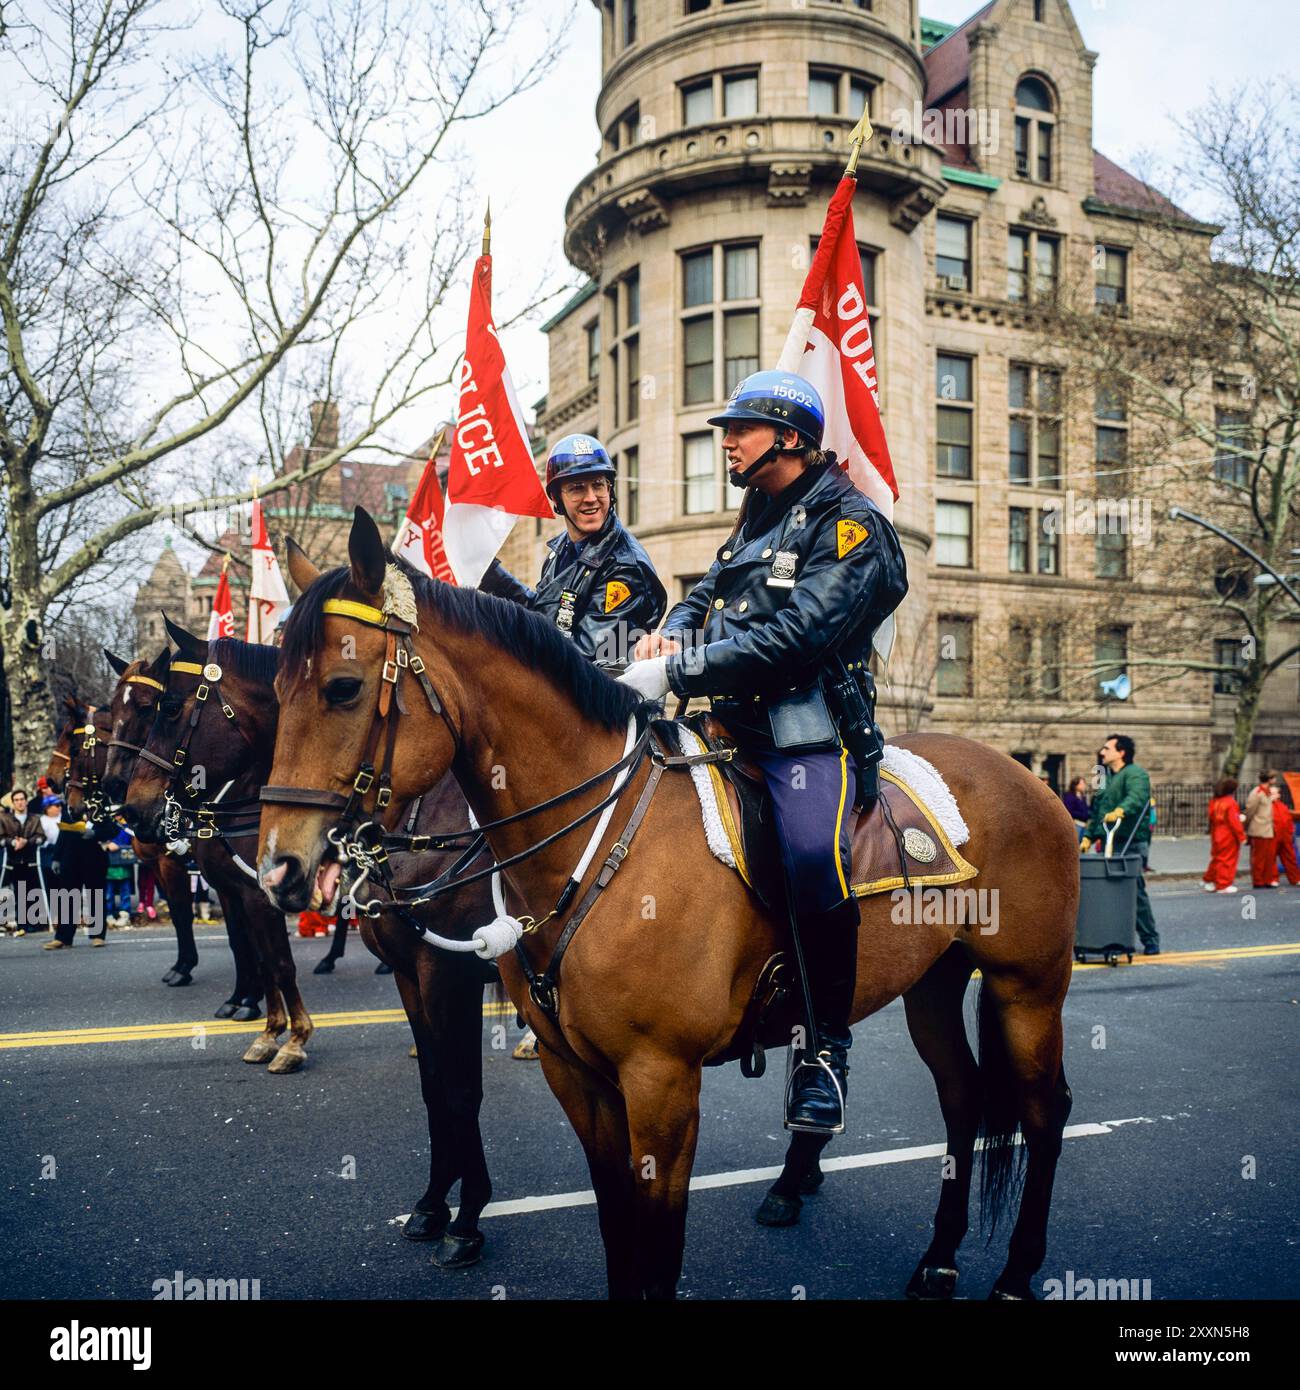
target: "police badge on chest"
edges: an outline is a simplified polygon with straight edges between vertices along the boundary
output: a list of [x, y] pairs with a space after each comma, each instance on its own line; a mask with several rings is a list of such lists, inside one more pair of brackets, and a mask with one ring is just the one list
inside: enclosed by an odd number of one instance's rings
[[798, 560], [797, 552], [779, 550], [772, 560], [772, 571], [766, 582], [767, 586], [772, 587], [793, 588], [795, 581], [795, 572]]
[[567, 636], [572, 636], [577, 596], [576, 591], [564, 590], [561, 594], [556, 619], [557, 626]]

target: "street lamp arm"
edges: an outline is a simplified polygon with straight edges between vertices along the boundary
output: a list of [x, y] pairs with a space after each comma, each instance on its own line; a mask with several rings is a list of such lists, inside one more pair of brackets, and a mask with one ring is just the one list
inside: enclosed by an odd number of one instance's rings
[[1215, 524], [1180, 507], [1176, 506], [1170, 508], [1169, 515], [1171, 519], [1185, 519], [1203, 527], [1219, 537], [1249, 558], [1274, 579], [1300, 609], [1300, 594], [1260, 556], [1232, 535]]

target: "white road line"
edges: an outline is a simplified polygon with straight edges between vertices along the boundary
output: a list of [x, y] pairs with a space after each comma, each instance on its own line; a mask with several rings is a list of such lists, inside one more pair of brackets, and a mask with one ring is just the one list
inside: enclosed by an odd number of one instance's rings
[[[824, 1173], [887, 1165], [945, 1156], [946, 1143], [939, 1143], [829, 1158], [821, 1163]], [[594, 1205], [596, 1200], [593, 1190], [583, 1190], [490, 1203], [482, 1213], [482, 1219]], [[691, 1180], [690, 1190], [698, 1191], [771, 1181], [780, 1175], [782, 1167], [778, 1165], [696, 1176]], [[1065, 1127], [1063, 1138], [1068, 1139], [1111, 1134], [1116, 1126], [1147, 1121], [1143, 1119], [1116, 1120], [1102, 1123], [1084, 1123]], [[404, 1225], [409, 1218], [409, 1213], [390, 1219], [389, 1225]], [[453, 1219], [459, 1209], [452, 1208]]]

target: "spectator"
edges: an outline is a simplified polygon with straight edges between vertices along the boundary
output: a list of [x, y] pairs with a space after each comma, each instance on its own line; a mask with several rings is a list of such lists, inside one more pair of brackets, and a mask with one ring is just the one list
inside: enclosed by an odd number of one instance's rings
[[1150, 779], [1148, 773], [1134, 762], [1135, 742], [1129, 735], [1110, 735], [1098, 754], [1108, 773], [1107, 782], [1094, 798], [1085, 835], [1080, 844], [1081, 851], [1086, 852], [1104, 835], [1104, 827], [1119, 823], [1115, 834], [1119, 846], [1141, 855], [1141, 869], [1137, 878], [1137, 930], [1146, 955], [1160, 955], [1159, 937], [1144, 877], [1149, 861], [1150, 839]]
[[131, 910], [132, 882], [132, 868], [135, 858], [132, 848], [132, 837], [129, 831], [123, 827], [107, 846], [108, 862], [106, 872], [105, 897], [105, 920], [121, 927], [129, 925]]
[[1265, 770], [1260, 773], [1260, 781], [1248, 797], [1245, 810], [1245, 829], [1250, 842], [1252, 886], [1257, 889], [1277, 886], [1275, 880], [1277, 852], [1270, 788], [1273, 780], [1272, 771]]
[[0, 847], [3, 851], [5, 867], [2, 883], [8, 891], [4, 899], [5, 929], [17, 936], [25, 936], [28, 920], [40, 898], [37, 871], [37, 856], [45, 838], [40, 817], [29, 807], [27, 792], [16, 787], [10, 794], [10, 809], [0, 810]]
[[1281, 798], [1281, 786], [1275, 781], [1270, 788], [1276, 847], [1276, 857], [1273, 862], [1273, 887], [1278, 885], [1277, 873], [1279, 860], [1290, 885], [1294, 886], [1300, 882], [1300, 866], [1297, 862], [1294, 843], [1294, 819], [1292, 811]]
[[154, 905], [154, 899], [157, 877], [154, 861], [150, 860], [141, 863], [138, 884], [138, 893], [137, 914], [150, 921], [157, 920], [157, 912]]
[[1241, 846], [1247, 839], [1236, 800], [1237, 782], [1234, 778], [1223, 778], [1216, 785], [1208, 809], [1208, 817], [1211, 847], [1211, 859], [1204, 876], [1205, 890], [1211, 892], [1236, 893], [1235, 879]]
[[1070, 784], [1069, 789], [1062, 798], [1066, 808], [1070, 813], [1078, 831], [1078, 840], [1083, 838], [1089, 818], [1089, 806], [1086, 794], [1087, 790], [1087, 779], [1081, 776], [1075, 778]]

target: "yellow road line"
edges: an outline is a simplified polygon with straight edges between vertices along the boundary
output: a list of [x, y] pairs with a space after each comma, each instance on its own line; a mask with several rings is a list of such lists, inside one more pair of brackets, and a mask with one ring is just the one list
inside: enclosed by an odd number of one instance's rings
[[[0, 1049], [96, 1044], [261, 1033], [265, 1020], [242, 1022], [230, 1020], [199, 1020], [190, 1022], [161, 1023], [0, 1034]], [[324, 1028], [406, 1022], [405, 1010], [398, 1008], [316, 1014], [312, 1020], [316, 1028]], [[483, 1007], [484, 1016], [493, 1018], [513, 1015], [515, 1006], [508, 1004], [490, 1004]]]
[[[207, 1036], [261, 1033], [264, 1021], [198, 1020], [194, 1021], [0, 1034], [0, 1050], [6, 1049], [162, 1040]], [[1231, 947], [1188, 952], [1167, 952], [1153, 958], [1135, 954], [1133, 965], [1157, 966], [1170, 965], [1208, 965], [1230, 960], [1269, 958], [1300, 954], [1300, 942], [1253, 946]], [[398, 1008], [313, 1014], [314, 1027], [325, 1028], [406, 1022], [404, 1010]], [[512, 1003], [484, 1004], [483, 1015], [490, 1018], [509, 1017], [515, 1013]], [[1105, 963], [1074, 964], [1074, 970], [1109, 970]]]

